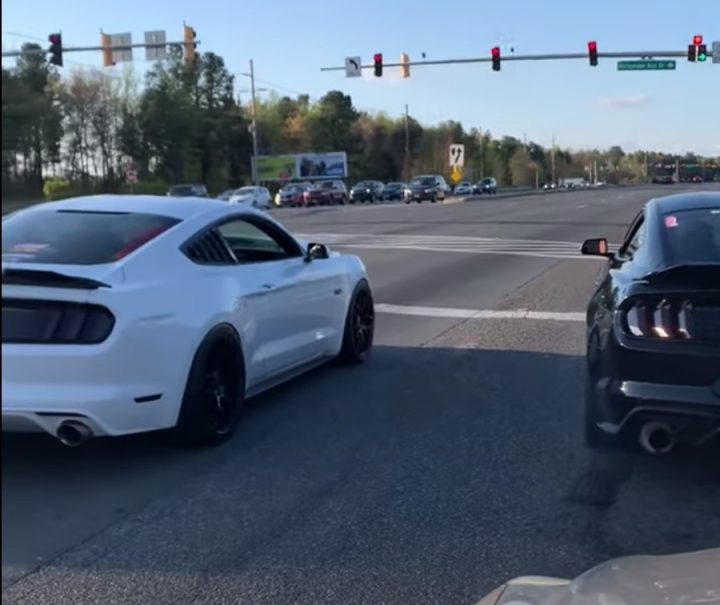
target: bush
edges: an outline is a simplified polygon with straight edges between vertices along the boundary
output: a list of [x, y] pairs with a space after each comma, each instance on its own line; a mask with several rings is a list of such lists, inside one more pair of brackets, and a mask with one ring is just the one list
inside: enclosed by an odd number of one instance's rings
[[45, 180], [43, 186], [43, 195], [48, 200], [58, 200], [84, 194], [81, 188], [64, 177], [52, 177]]

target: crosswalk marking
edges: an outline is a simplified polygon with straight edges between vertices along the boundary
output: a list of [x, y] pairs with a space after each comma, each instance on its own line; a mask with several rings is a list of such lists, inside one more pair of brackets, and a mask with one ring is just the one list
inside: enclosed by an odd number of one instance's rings
[[584, 322], [586, 317], [585, 313], [579, 312], [562, 312], [521, 310], [480, 310], [397, 305], [389, 304], [375, 304], [376, 313], [424, 317], [459, 319], [519, 319], [574, 322]]
[[512, 239], [459, 236], [379, 234], [341, 234], [317, 233], [315, 234], [297, 234], [300, 238], [311, 241], [318, 241], [331, 246], [349, 247], [367, 249], [417, 250], [464, 253], [514, 255], [564, 259], [597, 259], [597, 257], [583, 256], [580, 251], [580, 242], [549, 240]]

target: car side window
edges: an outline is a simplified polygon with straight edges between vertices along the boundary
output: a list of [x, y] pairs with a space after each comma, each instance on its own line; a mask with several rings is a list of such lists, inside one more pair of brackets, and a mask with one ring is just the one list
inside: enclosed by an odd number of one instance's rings
[[645, 234], [646, 230], [644, 218], [640, 217], [638, 222], [634, 226], [634, 231], [628, 240], [623, 250], [623, 255], [627, 260], [632, 259], [643, 244], [645, 240]]
[[229, 221], [218, 226], [217, 231], [232, 251], [240, 264], [275, 261], [302, 256], [302, 252], [296, 242], [286, 234], [272, 225], [261, 221], [238, 218]]

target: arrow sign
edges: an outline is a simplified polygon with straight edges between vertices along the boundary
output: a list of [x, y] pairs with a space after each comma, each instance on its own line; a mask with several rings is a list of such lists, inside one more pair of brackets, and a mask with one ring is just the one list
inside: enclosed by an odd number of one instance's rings
[[460, 168], [464, 166], [464, 144], [452, 144], [449, 148], [449, 165], [454, 168], [459, 166]]
[[355, 56], [353, 57], [347, 57], [345, 60], [345, 67], [346, 77], [361, 77], [362, 73], [361, 60], [361, 56]]

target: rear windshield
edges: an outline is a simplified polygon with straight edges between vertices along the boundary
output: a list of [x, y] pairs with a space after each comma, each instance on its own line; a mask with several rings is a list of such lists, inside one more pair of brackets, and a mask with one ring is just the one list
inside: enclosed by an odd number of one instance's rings
[[59, 210], [20, 212], [2, 223], [2, 262], [9, 262], [91, 265], [114, 262], [142, 246], [180, 221], [174, 218], [141, 213], [90, 212]]
[[435, 186], [435, 181], [434, 177], [416, 177], [411, 183], [415, 185], [428, 186]]
[[669, 260], [671, 265], [694, 263], [720, 263], [720, 209], [716, 208], [684, 210], [678, 212], [666, 214], [663, 218], [663, 227]]

